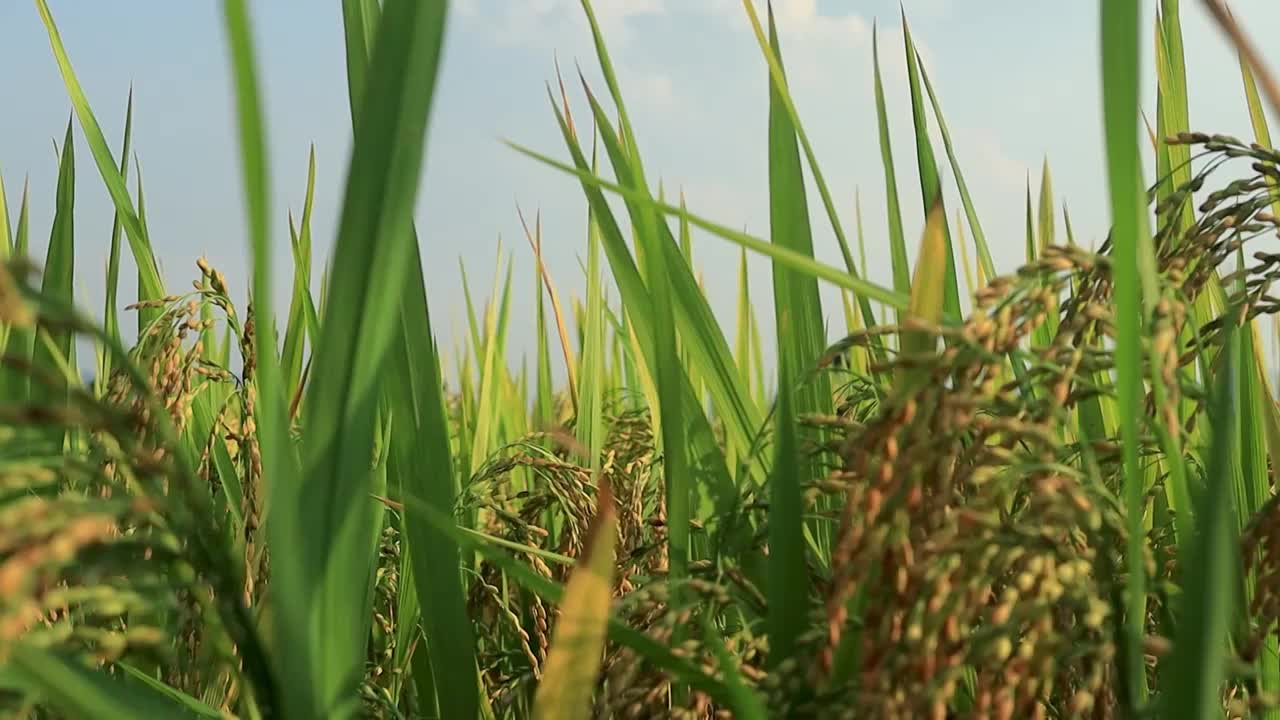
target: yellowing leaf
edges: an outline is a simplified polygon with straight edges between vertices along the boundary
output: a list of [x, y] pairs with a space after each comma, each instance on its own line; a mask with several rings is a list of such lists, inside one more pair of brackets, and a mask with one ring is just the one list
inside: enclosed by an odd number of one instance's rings
[[615, 562], [616, 514], [612, 493], [607, 480], [601, 479], [597, 513], [588, 531], [586, 547], [567, 584], [560, 609], [560, 617], [553, 632], [550, 650], [535, 698], [534, 720], [572, 720], [589, 718], [591, 696], [602, 660], [612, 589], [612, 575]]
[[[935, 201], [929, 212], [913, 274], [910, 298], [902, 332], [900, 350], [906, 356], [932, 353], [936, 349], [937, 335], [926, 328], [940, 324], [944, 308], [947, 265], [947, 244], [944, 232], [945, 219], [941, 202]], [[903, 368], [898, 374], [898, 382], [904, 392], [910, 391], [923, 377], [919, 370]]]

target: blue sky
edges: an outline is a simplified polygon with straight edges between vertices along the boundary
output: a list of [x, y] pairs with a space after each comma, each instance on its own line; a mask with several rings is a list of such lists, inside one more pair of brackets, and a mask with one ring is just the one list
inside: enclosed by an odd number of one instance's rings
[[[456, 0], [432, 122], [418, 215], [433, 313], [446, 349], [463, 326], [459, 258], [466, 264], [473, 291], [486, 294], [499, 248], [516, 263], [512, 341], [517, 354], [532, 343], [532, 262], [514, 208], [542, 212], [547, 260], [563, 295], [580, 291], [585, 243], [585, 204], [574, 181], [518, 155], [500, 143], [504, 137], [564, 156], [543, 84], [554, 78], [553, 52], [571, 78], [577, 60], [590, 83], [602, 89], [578, 0]], [[1041, 163], [1049, 159], [1056, 197], [1069, 203], [1078, 240], [1086, 244], [1105, 236], [1107, 208], [1100, 128], [1097, 8], [1093, 2], [905, 0], [905, 12], [939, 96], [999, 269], [1014, 269], [1022, 257], [1025, 183], [1037, 194]], [[203, 253], [244, 292], [246, 255], [232, 108], [219, 5], [212, 0], [192, 2], [49, 0], [74, 64], [108, 137], [118, 144], [130, 82], [136, 99], [134, 148], [141, 164], [151, 233], [170, 287], [185, 287]], [[739, 0], [595, 0], [652, 180], [686, 192], [691, 209], [731, 226], [767, 234], [766, 72]], [[792, 91], [847, 226], [852, 227], [854, 193], [860, 191], [873, 279], [889, 282], [884, 193], [871, 88], [871, 27], [877, 22], [905, 222], [910, 239], [922, 225], [897, 1], [781, 0], [775, 4]], [[300, 209], [308, 148], [315, 142], [319, 167], [315, 231], [318, 252], [326, 253], [331, 243], [350, 143], [339, 1], [259, 0], [253, 6], [268, 111], [281, 296], [287, 288], [286, 209]], [[34, 248], [44, 253], [57, 170], [52, 141], [65, 129], [70, 107], [33, 3], [0, 2], [0, 67], [5, 68], [0, 128], [0, 170], [14, 206], [25, 177], [30, 179]], [[1183, 8], [1194, 128], [1250, 136], [1235, 57], [1193, 1]], [[100, 308], [111, 208], [76, 130], [80, 180], [77, 192], [77, 277], [84, 303]], [[718, 239], [698, 236], [694, 252], [716, 311], [732, 322], [738, 250]], [[1257, 29], [1278, 27], [1280, 7], [1269, 0], [1234, 0], [1235, 14]], [[757, 258], [750, 264], [760, 319], [770, 326], [768, 264]], [[812, 192], [819, 258], [838, 265], [836, 245]], [[827, 303], [833, 328], [841, 322], [837, 304]], [[581, 89], [571, 83], [571, 94], [583, 118]], [[133, 293], [127, 272], [122, 297]]]

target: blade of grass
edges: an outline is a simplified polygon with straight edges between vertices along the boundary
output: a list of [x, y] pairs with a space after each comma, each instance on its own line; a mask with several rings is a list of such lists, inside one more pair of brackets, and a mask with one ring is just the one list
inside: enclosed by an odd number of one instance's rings
[[751, 344], [752, 364], [755, 375], [754, 379], [755, 395], [764, 403], [767, 397], [763, 356], [763, 343], [756, 314], [753, 307], [750, 314], [751, 328]]
[[1128, 528], [1125, 624], [1121, 656], [1125, 690], [1122, 701], [1132, 713], [1142, 706], [1147, 696], [1143, 647], [1146, 608], [1145, 527], [1144, 523], [1145, 495], [1144, 479], [1138, 455], [1138, 417], [1142, 403], [1140, 346], [1142, 329], [1143, 280], [1139, 272], [1139, 253], [1150, 249], [1141, 179], [1138, 130], [1138, 103], [1140, 60], [1140, 9], [1138, 4], [1099, 1], [1101, 36], [1101, 65], [1105, 138], [1112, 219], [1113, 265], [1117, 338], [1116, 348], [1117, 382], [1124, 475], [1124, 503]]
[[[658, 308], [653, 296], [661, 292], [657, 287], [647, 287], [629, 251], [610, 207], [599, 189], [585, 180], [581, 185], [596, 215], [606, 257], [630, 318], [645, 368], [650, 372], [655, 390], [662, 389], [658, 380], [664, 371], [659, 365], [657, 355], [672, 346], [669, 337], [665, 344], [656, 339], [661, 336], [657, 318]], [[715, 497], [718, 517], [725, 517], [737, 501], [721, 451], [705, 415], [699, 412], [684, 414], [688, 426], [675, 426], [671, 431], [680, 430], [697, 452], [701, 471], [707, 479], [704, 489]], [[559, 108], [552, 97], [552, 107], [576, 167], [572, 173], [594, 178], [587, 169], [587, 161]], [[749, 446], [752, 433], [750, 418], [732, 414], [726, 417], [726, 425], [739, 448]], [[698, 346], [705, 349], [724, 343], [715, 327], [690, 323], [687, 339], [700, 341]], [[685, 407], [696, 407], [697, 399], [686, 373], [675, 372]], [[726, 373], [709, 373], [718, 382], [712, 385], [732, 394], [743, 392]], [[728, 407], [750, 412], [750, 406], [731, 396], [727, 396]], [[643, 254], [643, 261], [651, 266], [667, 259], [653, 260], [650, 252]], [[674, 255], [679, 253], [669, 236], [663, 239]], [[667, 423], [662, 412], [654, 413], [660, 427]], [[703, 311], [707, 312], [704, 298], [699, 295]], [[662, 426], [660, 431], [664, 437], [669, 429]], [[607, 143], [612, 130], [604, 134]], [[613, 154], [618, 152], [616, 145], [611, 145]], [[711, 357], [715, 357], [716, 350], [710, 350]], [[636, 194], [648, 198], [647, 193]]]
[[3, 180], [3, 173], [0, 171], [0, 242], [0, 259], [8, 259], [12, 254], [14, 240], [10, 220], [8, 199]]
[[[10, 220], [8, 199], [4, 184], [2, 171], [0, 171], [0, 262], [9, 260], [13, 253], [13, 236]], [[9, 323], [0, 322], [0, 355], [7, 349], [10, 330]], [[3, 375], [3, 370], [0, 370], [0, 391], [5, 390], [5, 381]]]
[[294, 261], [293, 286], [281, 357], [281, 364], [286, 390], [291, 397], [298, 389], [302, 372], [304, 348], [308, 331], [307, 308], [311, 274], [311, 219], [314, 195], [316, 171], [315, 148], [312, 144], [309, 153], [306, 188], [301, 219], [295, 238], [291, 237]]
[[804, 507], [801, 480], [796, 464], [799, 450], [796, 434], [796, 416], [793, 409], [793, 369], [789, 366], [790, 354], [780, 355], [774, 434], [775, 454], [774, 471], [769, 484], [770, 516], [768, 526], [769, 550], [767, 572], [767, 589], [768, 609], [767, 624], [770, 647], [769, 664], [775, 668], [785, 661], [795, 657], [801, 636], [808, 627], [809, 593], [809, 578], [806, 568], [803, 515]]
[[[828, 282], [835, 286], [851, 291], [860, 297], [871, 299], [897, 309], [905, 309], [909, 301], [908, 295], [850, 275], [836, 268], [814, 260], [741, 231], [737, 231], [675, 206], [647, 198], [644, 193], [603, 179], [582, 168], [576, 168], [514, 142], [506, 142], [509, 147], [545, 165], [577, 177], [584, 186], [605, 190], [667, 215], [688, 220], [691, 225], [711, 233], [740, 246], [785, 264], [790, 268]], [[948, 320], [959, 320], [957, 315], [948, 317]]]
[[505, 300], [508, 296], [512, 267], [508, 264], [505, 284], [499, 285], [502, 274], [502, 264], [501, 249], [499, 245], [499, 257], [495, 267], [491, 300], [486, 310], [481, 344], [476, 350], [481, 359], [476, 421], [468, 471], [472, 474], [476, 473], [489, 458], [490, 454], [498, 448], [498, 432], [497, 405], [499, 401], [499, 387], [505, 367], [505, 357], [503, 351], [505, 334], [506, 306]]
[[197, 699], [175, 688], [152, 677], [136, 667], [126, 662], [119, 662], [114, 665], [138, 685], [144, 685], [149, 689], [181, 706], [197, 717], [220, 718], [224, 717], [220, 711]]
[[1029, 264], [1034, 263], [1039, 255], [1039, 246], [1036, 240], [1035, 228], [1033, 218], [1033, 210], [1030, 181], [1028, 176], [1026, 185], [1025, 196], [1025, 263]]
[[371, 56], [381, 10], [379, 0], [342, 0], [343, 22], [350, 110], [354, 127], [362, 105], [367, 79], [369, 60]]
[[117, 168], [104, 135], [89, 105], [83, 90], [72, 67], [46, 0], [34, 0], [47, 31], [53, 53], [57, 62], [72, 105], [86, 138], [89, 148], [127, 234], [140, 278], [138, 293], [140, 300], [158, 299], [166, 294], [151, 247], [149, 239], [133, 208], [123, 175]]
[[[120, 214], [117, 209], [113, 214], [113, 218], [108, 263], [104, 309], [104, 322], [107, 333], [120, 342], [119, 325], [117, 303], [121, 234], [123, 230]], [[127, 180], [128, 160], [130, 156], [133, 115], [133, 90], [131, 85], [128, 96], [124, 132], [119, 168], [122, 180]], [[110, 354], [103, 353], [104, 362], [99, 370], [100, 376], [107, 377], [111, 373]]]
[[1224, 680], [1233, 597], [1239, 571], [1229, 489], [1221, 487], [1221, 481], [1229, 475], [1239, 401], [1236, 375], [1240, 356], [1239, 331], [1233, 329], [1227, 341], [1225, 356], [1211, 404], [1209, 427], [1213, 428], [1205, 485], [1199, 488], [1196, 514], [1201, 520], [1198, 536], [1186, 546], [1181, 559], [1186, 579], [1178, 613], [1177, 633], [1162, 716], [1178, 720], [1206, 720], [1221, 714], [1221, 689]]
[[581, 370], [578, 375], [580, 382], [580, 391], [576, 425], [578, 440], [589, 454], [585, 459], [587, 467], [593, 472], [598, 471], [604, 444], [603, 406], [605, 375], [605, 347], [604, 302], [600, 263], [600, 233], [592, 211], [588, 206], [587, 221], [587, 237], [588, 253], [586, 287], [587, 291], [586, 317]]
[[[690, 404], [684, 388], [692, 389], [677, 356], [675, 315], [673, 306], [671, 277], [675, 272], [665, 246], [654, 247], [663, 241], [655, 231], [659, 220], [657, 213], [643, 213], [639, 233], [650, 250], [643, 257], [652, 301], [652, 335], [655, 348], [654, 375], [662, 432], [661, 437], [668, 531], [668, 575], [676, 584], [688, 578], [690, 555], [690, 531], [692, 484], [684, 416], [687, 411], [691, 417], [696, 403]], [[678, 608], [683, 605], [683, 592], [673, 592], [672, 604]], [[720, 506], [727, 504], [726, 488], [720, 491]], [[673, 642], [682, 642], [682, 632], [678, 631], [673, 635]]]
[[[1240, 332], [1240, 353], [1237, 357], [1238, 400], [1240, 421], [1236, 427], [1236, 455], [1240, 460], [1231, 464], [1240, 466], [1233, 499], [1235, 506], [1247, 513], [1246, 523], [1258, 513], [1271, 496], [1271, 479], [1269, 458], [1276, 459], [1276, 437], [1280, 430], [1276, 421], [1276, 406], [1267, 381], [1265, 364], [1262, 357], [1261, 337], [1255, 321], [1249, 320]], [[1272, 694], [1280, 687], [1280, 645], [1274, 635], [1269, 635], [1263, 642], [1255, 664], [1261, 689]], [[1245, 577], [1243, 597], [1238, 598], [1236, 605], [1245, 611], [1254, 600], [1258, 578], [1255, 572]], [[1280, 717], [1280, 712], [1269, 710], [1261, 714], [1267, 720]], [[1240, 263], [1244, 261], [1242, 249], [1238, 253]], [[1237, 533], [1243, 531], [1244, 524], [1236, 526]], [[1244, 612], [1238, 612], [1237, 618], [1248, 617]]]
[[[691, 332], [679, 332], [716, 391], [725, 416], [748, 427], [756, 420], [756, 409], [746, 396], [723, 336], [659, 212], [628, 202], [637, 248], [643, 248], [641, 262], [652, 305], [649, 321], [655, 384], [658, 396], [664, 479], [667, 507], [669, 577], [677, 583], [687, 578], [690, 555], [689, 525], [693, 487], [685, 417], [706, 419], [697, 408], [697, 396], [677, 357], [677, 313]], [[602, 109], [588, 90], [588, 99], [616, 175], [623, 183], [649, 197], [637, 145], [590, 0], [581, 1], [594, 38], [599, 63], [618, 111], [620, 132], [616, 133]], [[721, 479], [708, 491], [722, 511], [729, 505], [728, 475], [722, 454], [712, 461]], [[609, 232], [608, 207], [598, 193], [591, 201], [604, 238]], [[579, 167], [586, 167], [576, 142], [561, 124]], [[674, 592], [672, 604], [681, 607], [684, 593]], [[625, 141], [625, 149], [616, 141], [619, 136]], [[674, 642], [683, 640], [677, 631]]]
[[[695, 376], [706, 383], [718, 412], [725, 421], [730, 445], [739, 449], [748, 447], [761, 419], [759, 410], [750, 400], [732, 359], [728, 344], [716, 318], [666, 223], [654, 209], [654, 204], [667, 205], [654, 200], [648, 190], [636, 153], [619, 145], [611, 122], [589, 88], [586, 93], [608, 157], [621, 184], [634, 192], [636, 197], [626, 203], [636, 237], [637, 256], [643, 278], [650, 283], [659, 282], [669, 288], [672, 295], [673, 319], [684, 349], [689, 353]], [[656, 266], [648, 255], [663, 252], [661, 266], [669, 275], [663, 279], [651, 278], [648, 272]], [[605, 209], [596, 208], [596, 216], [604, 231], [606, 205]], [[587, 170], [584, 163], [578, 169]], [[575, 151], [575, 162], [580, 151]], [[620, 105], [620, 96], [614, 99]], [[621, 262], [621, 253], [615, 253]]]
[[964, 275], [967, 295], [971, 301], [973, 299], [978, 289], [975, 283], [973, 271], [973, 261], [970, 260], [965, 240], [963, 226], [958, 211], [955, 218], [956, 226], [956, 233], [958, 242], [959, 254]]
[[[256, 399], [254, 419], [257, 430], [263, 473], [272, 483], [266, 505], [271, 516], [267, 533], [272, 559], [273, 616], [290, 620], [274, 622], [276, 648], [289, 662], [277, 664], [276, 672], [285, 690], [281, 701], [288, 714], [299, 717], [318, 717], [322, 710], [314, 703], [317, 690], [309, 669], [308, 611], [292, 594], [302, 594], [304, 578], [297, 565], [306, 558], [296, 550], [308, 547], [297, 535], [297, 510], [292, 501], [300, 489], [295, 457], [288, 433], [289, 427], [270, 302], [271, 294], [271, 253], [268, 217], [269, 207], [269, 180], [266, 145], [248, 13], [244, 0], [225, 0], [223, 6], [236, 98], [241, 164], [252, 266], [252, 295], [265, 311], [257, 313], [254, 324]], [[268, 705], [276, 698], [263, 698]]]
[[461, 258], [459, 257], [459, 270], [462, 287], [472, 352], [483, 358], [484, 350], [480, 327], [469, 287], [466, 270]]
[[540, 215], [536, 218], [534, 232], [531, 236], [521, 213], [521, 222], [527, 236], [534, 247], [535, 258], [541, 278], [551, 302], [567, 373], [569, 390], [572, 403], [576, 409], [577, 403], [576, 363], [569, 337], [558, 293], [542, 258], [542, 239]]
[[[310, 496], [325, 498], [321, 509], [303, 512], [301, 487], [289, 481], [276, 486], [274, 529], [279, 548], [273, 568], [281, 606], [297, 622], [283, 623], [282, 646], [290, 648], [286, 704], [299, 717], [342, 716], [352, 712], [363, 652], [364, 585], [349, 582], [371, 571], [369, 536], [373, 514], [343, 499], [368, 486], [375, 402], [372, 390], [392, 335], [391, 319], [402, 285], [409, 225], [444, 14], [444, 4], [422, 6], [408, 2], [388, 2], [372, 64], [372, 83], [364, 98], [363, 132], [358, 132], [337, 245], [333, 292], [337, 302], [327, 303], [322, 335], [317, 344], [316, 395], [307, 406], [308, 441], [304, 445]], [[247, 182], [255, 228], [255, 297], [268, 297], [264, 153], [246, 12], [242, 3], [227, 3], [227, 19], [237, 70]], [[391, 268], [372, 291], [372, 267]], [[274, 342], [259, 342], [266, 355], [274, 366]], [[274, 390], [279, 391], [279, 367], [271, 367]], [[272, 419], [277, 432], [287, 428], [279, 415]]]
[[897, 187], [895, 168], [892, 153], [890, 131], [887, 118], [878, 51], [878, 31], [873, 27], [873, 58], [875, 99], [878, 122], [880, 148], [885, 180], [891, 263], [894, 290], [905, 296], [909, 295], [911, 286], [910, 275], [911, 271], [907, 254]]
[[1047, 157], [1043, 160], [1038, 212], [1037, 236], [1039, 247], [1042, 251], [1047, 247], [1055, 244], [1055, 217], [1051, 175]]
[[29, 252], [29, 183], [24, 179], [23, 189], [19, 205], [19, 211], [18, 220], [14, 232], [13, 257], [26, 257]]
[[[854, 263], [846, 236], [837, 214], [833, 197], [828, 187], [789, 91], [780, 61], [760, 21], [752, 0], [743, 0], [744, 7], [761, 52], [767, 63], [771, 79], [771, 86], [776, 93], [780, 112], [784, 111], [794, 129], [796, 139], [803, 153], [814, 183], [817, 188], [830, 224], [838, 244], [849, 275], [858, 278], [858, 272]], [[873, 323], [869, 299], [859, 294], [859, 302], [867, 324]]]
[[1172, 114], [1167, 97], [1170, 91], [1171, 75], [1167, 54], [1162, 16], [1157, 11], [1153, 26], [1153, 46], [1155, 53], [1154, 61], [1157, 72], [1156, 127], [1151, 136], [1155, 160], [1157, 182], [1155, 199], [1157, 203], [1164, 201], [1175, 189], [1176, 183], [1171, 152], [1173, 147], [1161, 141], [1169, 135], [1168, 128]]
[[145, 684], [114, 679], [104, 673], [92, 671], [54, 653], [19, 643], [13, 648], [8, 660], [8, 667], [15, 671], [22, 684], [37, 691], [54, 706], [73, 717], [89, 719], [112, 720], [129, 717], [211, 717], [205, 713], [196, 713], [192, 707], [174, 702], [171, 696]]
[[[824, 373], [802, 387], [794, 387], [793, 380], [799, 372], [816, 364], [826, 346], [816, 279], [796, 272], [776, 262], [772, 265], [779, 369], [777, 415], [775, 425], [776, 457], [770, 491], [768, 578], [770, 662], [774, 667], [795, 654], [799, 637], [807, 624], [810, 584], [805, 561], [803, 486], [821, 475], [812, 458], [807, 463], [799, 454], [795, 426], [796, 413], [832, 414], [831, 388]], [[783, 105], [780, 88], [785, 88], [780, 48], [771, 5], [767, 13], [770, 47], [779, 71], [770, 86], [768, 151], [769, 155], [770, 227], [772, 242], [810, 258], [813, 254], [803, 173], [796, 139], [797, 131]]]
[[549, 342], [546, 337], [547, 333], [543, 285], [545, 280], [547, 293], [552, 295], [553, 307], [560, 332], [567, 370], [567, 379], [572, 404], [577, 407], [577, 394], [574, 369], [572, 365], [571, 348], [566, 341], [566, 332], [560, 319], [559, 304], [542, 261], [540, 212], [535, 220], [535, 229], [532, 233], [518, 207], [517, 212], [527, 239], [531, 245], [535, 258], [534, 281], [537, 342], [536, 355], [536, 421], [541, 424], [549, 425], [556, 422], [554, 407], [554, 390], [552, 381]]
[[[75, 241], [74, 226], [75, 204], [75, 170], [72, 122], [68, 120], [59, 166], [54, 217], [41, 278], [43, 294], [69, 305], [73, 304]], [[39, 334], [48, 333], [52, 341], [49, 347], [37, 342], [33, 347], [32, 362], [39, 368], [52, 368], [56, 366], [56, 358], [70, 358], [73, 338], [67, 330], [43, 324], [36, 329]], [[60, 403], [65, 401], [66, 384], [64, 379], [58, 386], [50, 387], [42, 383], [30, 383], [31, 401], [38, 403]]]
[[861, 272], [864, 277], [868, 277], [868, 266], [866, 254], [866, 247], [860, 196], [860, 189], [855, 188], [855, 222], [856, 236], [858, 245], [860, 268]]
[[[345, 241], [356, 245], [361, 224], [379, 221], [386, 256], [367, 258], [373, 266], [403, 262], [406, 274], [401, 295], [383, 295], [373, 305], [398, 304], [399, 323], [390, 330], [390, 357], [399, 382], [386, 388], [394, 415], [388, 477], [404, 492], [418, 491], [436, 507], [452, 509], [456, 489], [439, 362], [429, 318], [419, 241], [412, 223], [412, 206], [447, 11], [445, 2], [421, 6], [388, 3], [385, 18], [375, 0], [345, 0], [342, 10], [347, 39], [348, 88], [357, 147], [351, 165], [352, 177], [362, 165], [373, 177], [383, 174], [384, 187], [360, 198], [365, 187], [349, 183], [338, 249]], [[413, 583], [429, 643], [413, 664], [413, 677], [426, 707], [437, 706], [444, 717], [476, 717], [480, 704], [472, 631], [467, 619], [458, 550], [415, 518], [406, 518]], [[388, 131], [400, 131], [390, 144], [378, 135]], [[433, 479], [421, 473], [425, 467], [437, 470]], [[379, 318], [371, 306], [365, 318]], [[398, 142], [408, 155], [396, 156]], [[449, 693], [435, 692], [445, 686]]]
[[[394, 348], [396, 386], [388, 389], [394, 414], [390, 475], [392, 484], [406, 497], [421, 497], [434, 511], [451, 513], [459, 487], [450, 445], [450, 434], [438, 354], [428, 308], [419, 247], [415, 241], [409, 269], [410, 277], [401, 302], [399, 338]], [[472, 625], [466, 611], [465, 587], [460, 572], [460, 558], [457, 546], [430, 522], [424, 521], [415, 505], [410, 503], [404, 518], [417, 595], [422, 607], [421, 619], [428, 641], [424, 652], [430, 660], [424, 676], [421, 664], [415, 664], [415, 679], [419, 692], [434, 692], [443, 717], [476, 718], [480, 699]]]
[[[1165, 58], [1163, 66], [1168, 72], [1162, 96], [1164, 103], [1164, 134], [1169, 135], [1190, 130], [1188, 87], [1180, 13], [1180, 0], [1160, 0], [1161, 30], [1161, 50]], [[1166, 145], [1175, 187], [1182, 187], [1191, 180], [1192, 174], [1190, 145]], [[1188, 227], [1195, 221], [1192, 203], [1183, 205], [1181, 220], [1183, 227]]]
[[[138, 221], [144, 235], [149, 236], [147, 220], [145, 198], [143, 190], [143, 178], [140, 165], [135, 155], [134, 161], [135, 175], [135, 192]], [[153, 326], [160, 316], [162, 309], [148, 306], [139, 309], [136, 314], [137, 326], [137, 336], [142, 337], [146, 328]], [[142, 271], [137, 271], [137, 288], [146, 287]], [[139, 300], [143, 299], [139, 294]]]
[[699, 616], [702, 622], [705, 642], [712, 650], [716, 658], [718, 667], [722, 672], [734, 717], [743, 720], [765, 720], [768, 716], [762, 700], [758, 696], [747, 684], [738, 665], [738, 660], [728, 650], [724, 639], [716, 630], [705, 614]]
[[945, 240], [946, 260], [944, 282], [945, 313], [949, 316], [960, 316], [957, 275], [953, 249], [947, 225], [941, 187], [922, 97], [918, 57], [906, 19], [904, 10], [902, 18], [903, 33], [915, 135], [918, 166], [920, 178], [923, 209], [928, 216], [936, 202], [943, 204], [942, 229]]
[[[1026, 195], [1026, 240], [1027, 264], [1032, 263], [1039, 257], [1046, 245], [1045, 235], [1046, 231], [1043, 227], [1046, 204], [1052, 213], [1051, 200], [1047, 201], [1044, 196], [1045, 188], [1043, 179], [1042, 185], [1040, 215], [1041, 231], [1037, 233], [1037, 225], [1033, 223], [1033, 211], [1030, 181], [1028, 176]], [[1038, 325], [1032, 333], [1032, 348], [1046, 348], [1051, 345], [1056, 328], [1050, 318], [1046, 316], [1046, 321]], [[1052, 233], [1051, 228], [1047, 232]]]
[[[802, 165], [797, 142], [797, 130], [785, 108], [777, 84], [770, 82], [768, 147], [770, 188], [770, 239], [773, 244], [786, 247], [805, 257], [812, 258], [814, 254]], [[789, 354], [788, 366], [795, 372], [814, 366], [826, 349], [822, 310], [816, 277], [795, 271], [779, 263], [774, 263], [773, 272], [775, 308], [780, 354]], [[796, 413], [833, 413], [830, 388], [825, 375], [806, 386], [797, 398]], [[781, 72], [782, 66], [781, 52], [771, 6], [768, 15], [771, 50]], [[785, 74], [781, 74], [781, 84], [785, 86]]]
[[[751, 336], [750, 314], [751, 310], [750, 287], [748, 272], [747, 254], [745, 248], [740, 250], [738, 281], [739, 290], [738, 294], [736, 331], [734, 356], [742, 377], [748, 379], [752, 377]], [[752, 397], [759, 403], [762, 398]]]
[[[28, 258], [29, 248], [29, 184], [24, 181], [23, 191], [19, 206], [19, 213], [14, 236], [13, 256], [17, 258]], [[5, 354], [13, 354], [23, 358], [30, 357], [33, 349], [34, 329], [12, 324], [7, 330], [4, 348]], [[15, 368], [0, 367], [0, 390], [4, 391], [3, 397], [26, 398], [29, 377]]]

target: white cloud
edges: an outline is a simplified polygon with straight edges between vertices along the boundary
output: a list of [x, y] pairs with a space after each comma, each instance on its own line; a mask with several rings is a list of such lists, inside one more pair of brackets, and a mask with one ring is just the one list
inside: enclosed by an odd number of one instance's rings
[[[578, 0], [514, 0], [496, 5], [487, 3], [484, 11], [468, 13], [474, 17], [484, 15], [491, 24], [497, 40], [503, 44], [547, 48], [578, 46], [590, 39], [585, 16]], [[664, 0], [597, 0], [591, 4], [601, 29], [612, 45], [621, 46], [627, 42], [627, 25], [636, 17], [662, 15], [668, 12]], [[471, 0], [474, 6], [483, 0]]]
[[664, 74], [648, 74], [636, 77], [629, 87], [635, 87], [637, 94], [645, 104], [655, 109], [670, 109], [677, 104], [674, 85], [670, 77]]
[[[827, 45], [854, 47], [863, 44], [869, 36], [869, 25], [863, 17], [855, 13], [825, 14], [820, 12], [816, 0], [776, 0], [772, 3], [776, 22], [783, 39], [796, 38], [790, 42], [807, 44], [815, 42]], [[710, 0], [704, 8], [711, 14], [722, 17], [734, 27], [745, 32], [749, 31], [749, 22], [739, 0]], [[761, 22], [765, 22], [764, 2], [756, 2], [756, 9]]]
[[808, 41], [815, 41], [825, 44], [859, 46], [865, 42], [869, 32], [868, 24], [861, 16], [851, 13], [836, 15], [825, 15], [818, 12], [816, 0], [779, 0], [775, 5], [775, 18], [782, 34], [795, 34], [803, 37]]
[[[959, 148], [963, 148], [966, 156], [958, 158], [966, 170], [981, 176], [979, 185], [995, 185], [995, 189], [1002, 197], [1006, 193], [1024, 193], [1030, 167], [1011, 157], [1005, 149], [995, 130], [990, 128], [966, 129], [959, 130], [955, 139]], [[974, 178], [965, 178], [972, 187]]]
[[954, 7], [952, 0], [908, 0], [903, 3], [906, 9], [909, 19], [932, 20], [941, 20], [950, 14]]

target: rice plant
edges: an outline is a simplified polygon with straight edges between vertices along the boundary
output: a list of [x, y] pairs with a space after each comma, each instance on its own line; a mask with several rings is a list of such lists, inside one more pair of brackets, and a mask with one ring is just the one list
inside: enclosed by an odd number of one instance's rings
[[[876, 42], [869, 60], [884, 168], [893, 287], [867, 280], [861, 202], [848, 232], [792, 98], [773, 15], [742, 2], [767, 68], [769, 235], [761, 239], [699, 214], [653, 188], [590, 0], [582, 0], [605, 83], [574, 108], [561, 78], [548, 85], [549, 116], [565, 143], [561, 152], [511, 145], [554, 178], [580, 186], [587, 211], [586, 298], [561, 302], [562, 269], [543, 264], [540, 220], [520, 215], [531, 252], [494, 269], [492, 293], [477, 304], [467, 288], [468, 329], [453, 355], [436, 345], [421, 262], [442, 251], [412, 220], [447, 12], [446, 0], [343, 0], [353, 139], [334, 252], [322, 288], [310, 285], [314, 161], [300, 220], [289, 219], [292, 285], [287, 315], [271, 313], [273, 224], [252, 26], [243, 0], [223, 0], [236, 102], [251, 278], [229, 278], [201, 257], [181, 292], [157, 271], [141, 188], [127, 185], [133, 102], [119, 154], [103, 135], [44, 0], [36, 1], [81, 132], [116, 209], [102, 317], [74, 306], [76, 160], [71, 126], [61, 147], [47, 255], [31, 258], [27, 188], [15, 205], [0, 191], [0, 708], [16, 717], [419, 718], [1280, 718], [1280, 508], [1274, 489], [1280, 418], [1263, 353], [1280, 258], [1254, 241], [1280, 232], [1280, 152], [1272, 149], [1263, 104], [1280, 98], [1247, 33], [1215, 0], [1205, 0], [1238, 52], [1252, 141], [1190, 129], [1178, 0], [1162, 0], [1157, 18], [1155, 172], [1143, 171], [1139, 123], [1139, 4], [1099, 2], [1111, 228], [1096, 252], [1056, 235], [1048, 166], [1037, 213], [1027, 195], [1027, 262], [1002, 274], [995, 266], [937, 95], [902, 20], [924, 228], [904, 228], [894, 158]], [[743, 249], [735, 326], [713, 315], [692, 260], [693, 228]], [[771, 259], [777, 377], [765, 378], [763, 341], [745, 269], [747, 251]], [[507, 329], [532, 307], [537, 334], [533, 372], [508, 366]], [[116, 313], [122, 260], [139, 273], [135, 333]], [[840, 287], [846, 328], [828, 338], [818, 284]], [[845, 266], [815, 260], [812, 222], [829, 222]], [[532, 306], [511, 297], [514, 266], [537, 278]], [[945, 208], [942, 155], [963, 208]], [[819, 193], [825, 217], [810, 218], [805, 174]]]

